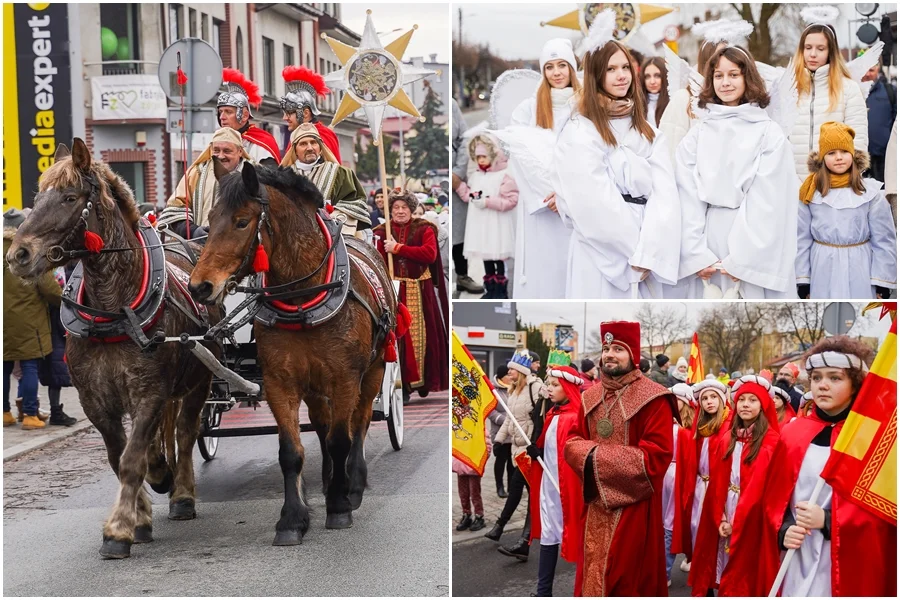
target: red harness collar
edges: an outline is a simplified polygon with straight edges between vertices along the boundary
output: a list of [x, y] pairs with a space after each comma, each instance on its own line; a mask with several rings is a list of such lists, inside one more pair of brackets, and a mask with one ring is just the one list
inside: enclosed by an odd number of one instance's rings
[[[322, 303], [328, 294], [328, 290], [324, 290], [310, 300], [298, 306], [277, 300], [270, 301], [273, 306], [282, 311], [295, 313], [301, 310], [308, 310]], [[327, 247], [330, 247], [332, 243], [332, 237], [321, 216], [317, 212], [316, 217], [317, 223], [325, 238]], [[327, 265], [325, 278], [326, 282], [330, 282], [333, 278], [335, 258], [334, 253], [331, 253]], [[277, 327], [287, 329], [296, 329], [300, 326], [280, 324]], [[267, 287], [267, 274], [263, 271], [261, 285]]]

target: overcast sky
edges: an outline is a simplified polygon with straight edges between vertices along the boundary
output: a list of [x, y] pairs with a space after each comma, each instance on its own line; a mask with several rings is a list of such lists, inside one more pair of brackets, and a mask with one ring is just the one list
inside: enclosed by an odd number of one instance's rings
[[[367, 9], [371, 9], [373, 21], [380, 38], [385, 45], [403, 34], [416, 24], [420, 27], [413, 35], [403, 59], [421, 56], [427, 61], [430, 54], [437, 53], [439, 62], [449, 62], [450, 48], [449, 3], [381, 3], [372, 1], [367, 3], [341, 3], [341, 20], [344, 25], [361, 34], [364, 28]], [[401, 30], [390, 33], [394, 29]]]
[[[599, 329], [599, 325], [602, 321], [615, 320], [633, 320], [641, 303], [625, 302], [593, 302], [589, 303], [561, 301], [555, 302], [521, 302], [516, 302], [517, 311], [522, 322], [537, 325], [544, 322], [563, 323], [571, 325], [579, 332], [579, 346], [582, 351], [587, 337], [584, 333], [585, 311], [586, 303], [587, 330]], [[858, 318], [851, 333], [855, 335], [877, 337], [881, 339], [886, 335], [890, 326], [890, 320], [887, 316], [883, 321], [877, 321], [877, 310]], [[716, 303], [687, 301], [688, 302], [658, 302], [653, 304], [671, 306], [676, 310], [686, 312], [690, 326], [695, 326], [701, 310], [713, 307]], [[856, 309], [861, 309], [865, 304], [858, 304]]]

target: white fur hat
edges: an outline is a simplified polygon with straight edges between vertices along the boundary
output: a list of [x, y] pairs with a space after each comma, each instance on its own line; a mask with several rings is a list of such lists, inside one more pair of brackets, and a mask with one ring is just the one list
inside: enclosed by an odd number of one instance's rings
[[540, 56], [540, 66], [542, 74], [546, 63], [552, 60], [565, 60], [571, 67], [574, 72], [577, 72], [577, 66], [572, 41], [568, 39], [560, 38], [556, 38], [550, 40], [544, 44]]

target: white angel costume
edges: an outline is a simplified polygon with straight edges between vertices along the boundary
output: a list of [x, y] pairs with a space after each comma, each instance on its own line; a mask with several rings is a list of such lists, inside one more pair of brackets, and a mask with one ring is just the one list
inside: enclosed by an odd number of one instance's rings
[[[689, 297], [703, 298], [703, 283], [695, 274], [701, 270], [720, 263], [721, 268], [740, 280], [740, 296], [746, 299], [781, 298], [796, 298], [794, 263], [797, 253], [797, 214], [796, 199], [799, 193], [799, 181], [794, 170], [790, 144], [778, 124], [771, 119], [766, 111], [751, 103], [733, 107], [710, 104], [702, 115], [700, 123], [691, 130], [678, 147], [675, 170], [682, 210], [682, 239], [679, 278], [694, 278]], [[737, 286], [733, 279], [717, 272], [709, 281], [725, 291]]]
[[[633, 128], [631, 117], [612, 119], [610, 125], [618, 142], [617, 147], [610, 147], [603, 140], [593, 123], [583, 116], [575, 114], [560, 133], [554, 154], [558, 211], [572, 232], [567, 265], [566, 297], [586, 299], [625, 299], [635, 297], [631, 286], [639, 282], [641, 274], [631, 267], [647, 268], [651, 273], [640, 285], [638, 295], [644, 298], [662, 298], [661, 283], [674, 284], [677, 278], [682, 216], [673, 170], [664, 138], [658, 132], [652, 143]], [[632, 201], [626, 203], [626, 194]]]
[[865, 192], [858, 196], [850, 187], [833, 189], [824, 197], [817, 191], [809, 204], [800, 201], [798, 224], [798, 252], [796, 260], [797, 284], [810, 284], [810, 299], [867, 299], [875, 297], [874, 285], [896, 290], [897, 258], [896, 235], [889, 205], [881, 193], [882, 183], [873, 179], [864, 179]]

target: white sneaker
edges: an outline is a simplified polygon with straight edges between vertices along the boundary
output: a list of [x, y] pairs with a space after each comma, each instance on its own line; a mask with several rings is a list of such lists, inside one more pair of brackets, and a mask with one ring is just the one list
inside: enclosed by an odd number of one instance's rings
[[686, 573], [690, 571], [691, 562], [688, 562], [685, 558], [679, 567], [681, 571], [686, 572]]

